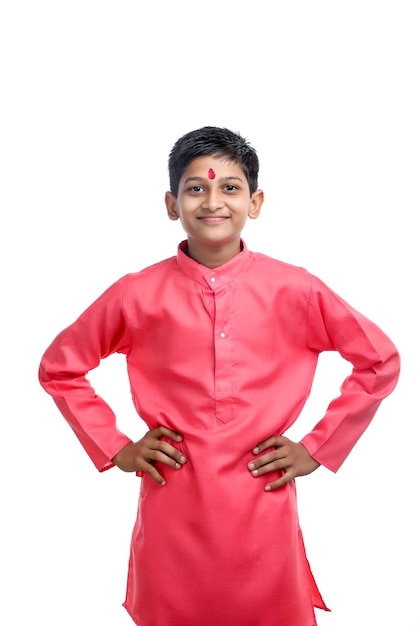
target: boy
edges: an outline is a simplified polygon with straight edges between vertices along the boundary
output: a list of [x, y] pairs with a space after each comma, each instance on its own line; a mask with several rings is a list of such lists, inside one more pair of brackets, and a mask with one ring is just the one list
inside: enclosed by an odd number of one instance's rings
[[[169, 219], [180, 220], [188, 239], [179, 244], [177, 256], [120, 279], [54, 340], [42, 358], [39, 381], [52, 397], [100, 472], [114, 466], [142, 477], [138, 515], [132, 537], [125, 608], [138, 626], [315, 626], [314, 607], [327, 609], [316, 586], [307, 561], [297, 515], [295, 478], [313, 472], [321, 464], [336, 472], [370, 422], [382, 399], [394, 390], [399, 374], [399, 354], [388, 336], [307, 271], [248, 250], [240, 236], [247, 218], [257, 219], [264, 199], [257, 183], [258, 159], [255, 150], [238, 134], [223, 128], [203, 127], [178, 139], [169, 156], [170, 191], [164, 197]], [[125, 353], [135, 409], [150, 429], [140, 441], [134, 442], [118, 430], [112, 409], [91, 389], [85, 374], [113, 352]], [[283, 433], [295, 422], [308, 397], [320, 351], [336, 350], [352, 364], [352, 371], [321, 421], [299, 442], [290, 441]]]

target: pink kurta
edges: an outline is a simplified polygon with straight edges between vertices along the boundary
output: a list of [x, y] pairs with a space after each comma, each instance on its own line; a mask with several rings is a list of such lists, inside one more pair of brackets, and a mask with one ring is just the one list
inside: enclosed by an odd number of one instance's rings
[[147, 475], [143, 475], [137, 519], [132, 538], [125, 606], [138, 626], [315, 626], [314, 606], [326, 608], [311, 576], [298, 521], [294, 481], [272, 493], [263, 489], [275, 476], [253, 478], [247, 468], [254, 445], [274, 434], [282, 434], [295, 422], [309, 394], [320, 351], [336, 350], [353, 365], [352, 373], [343, 383], [340, 396], [331, 403], [326, 414], [302, 442], [317, 461], [336, 472], [370, 422], [382, 399], [394, 389], [399, 373], [399, 356], [388, 336], [307, 271], [247, 250], [244, 244], [242, 252], [220, 268], [210, 269], [187, 257], [185, 241], [179, 247], [177, 256], [120, 279], [83, 313], [77, 321], [59, 335], [44, 354], [40, 369], [40, 382], [51, 395], [99, 470], [112, 466], [111, 459], [130, 439], [118, 430], [112, 409], [91, 389], [85, 374], [113, 352], [125, 353], [135, 409], [151, 429], [161, 424], [180, 432], [185, 438], [180, 447], [189, 461], [179, 470], [160, 467], [168, 483], [162, 488]]

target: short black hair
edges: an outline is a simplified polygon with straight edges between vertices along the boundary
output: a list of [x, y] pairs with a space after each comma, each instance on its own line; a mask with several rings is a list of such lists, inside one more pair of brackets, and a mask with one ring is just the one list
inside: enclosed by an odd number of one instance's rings
[[168, 164], [170, 184], [170, 191], [177, 197], [180, 179], [189, 163], [196, 158], [210, 155], [223, 158], [233, 163], [239, 164], [246, 176], [251, 194], [258, 188], [258, 182], [259, 160], [256, 152], [247, 139], [243, 137], [238, 133], [225, 128], [209, 126], [205, 126], [184, 135], [176, 141], [170, 153]]

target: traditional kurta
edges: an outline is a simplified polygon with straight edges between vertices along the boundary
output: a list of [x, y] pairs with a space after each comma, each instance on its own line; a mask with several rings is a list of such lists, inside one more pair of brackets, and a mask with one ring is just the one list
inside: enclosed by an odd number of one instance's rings
[[188, 460], [180, 470], [159, 466], [168, 483], [162, 488], [146, 474], [142, 477], [138, 514], [132, 537], [125, 606], [137, 626], [315, 626], [314, 606], [326, 609], [311, 574], [298, 521], [294, 480], [276, 491], [266, 492], [263, 487], [278, 476], [271, 473], [255, 479], [248, 470], [254, 446], [270, 436], [284, 434], [298, 417], [309, 395], [320, 352], [336, 350], [353, 365], [351, 375], [343, 382], [340, 395], [329, 404], [328, 411], [302, 442], [316, 461], [336, 472], [370, 422], [382, 399], [394, 389], [399, 373], [399, 355], [389, 337], [308, 271], [248, 250], [244, 244], [241, 253], [217, 269], [210, 269], [186, 256], [186, 241], [179, 245], [177, 256], [121, 278], [55, 339], [42, 358], [39, 381], [53, 398], [100, 472], [112, 466], [111, 458], [131, 439], [117, 429], [114, 412], [93, 390], [85, 375], [103, 359], [114, 352], [125, 353], [134, 406], [150, 429], [162, 424], [183, 434], [184, 441], [174, 446], [183, 451]]

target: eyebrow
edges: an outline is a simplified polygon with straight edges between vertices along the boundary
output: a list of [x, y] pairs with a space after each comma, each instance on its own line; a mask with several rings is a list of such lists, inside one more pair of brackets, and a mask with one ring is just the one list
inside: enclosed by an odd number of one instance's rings
[[[242, 183], [245, 182], [240, 177], [236, 176], [224, 176], [226, 177], [221, 177], [217, 178], [217, 182], [232, 181], [238, 181]], [[203, 182], [207, 180], [205, 177], [200, 177], [196, 176], [194, 177], [188, 177], [188, 178], [184, 180], [184, 184], [187, 184], [191, 182]]]

